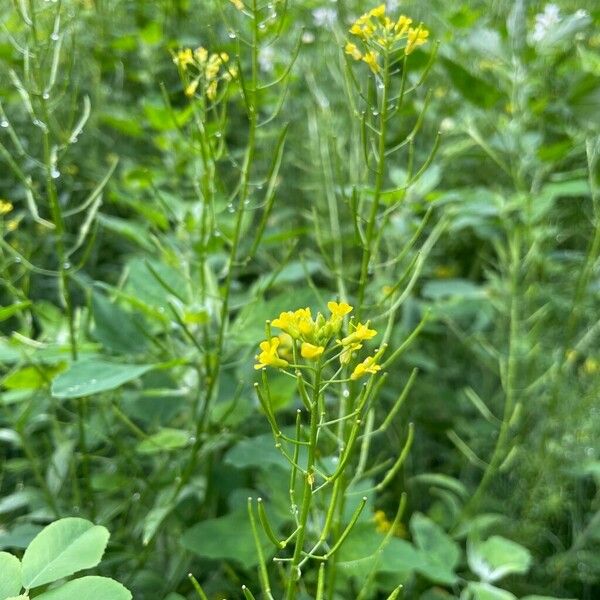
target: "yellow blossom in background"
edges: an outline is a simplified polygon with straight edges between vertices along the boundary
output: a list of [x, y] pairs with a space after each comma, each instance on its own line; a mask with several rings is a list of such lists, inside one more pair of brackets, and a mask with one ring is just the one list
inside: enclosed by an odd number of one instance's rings
[[379, 55], [376, 51], [369, 51], [364, 55], [362, 59], [370, 68], [372, 72], [376, 74], [380, 72], [381, 69], [378, 63], [378, 59]]
[[351, 55], [354, 60], [359, 60], [363, 57], [362, 53], [354, 43], [348, 42], [345, 47], [345, 53]]
[[363, 361], [357, 365], [350, 376], [350, 380], [356, 380], [368, 374], [375, 374], [381, 370], [381, 366], [376, 363], [374, 357], [370, 356]]
[[301, 346], [301, 357], [312, 360], [317, 358], [322, 355], [325, 349], [323, 346], [318, 346], [311, 344], [307, 342], [303, 342]]
[[407, 45], [404, 52], [408, 55], [413, 52], [413, 50], [422, 45], [426, 43], [429, 36], [429, 31], [421, 27], [417, 28], [411, 28], [408, 30], [407, 41]]
[[13, 209], [13, 205], [11, 202], [4, 200], [0, 200], [0, 216], [3, 215], [10, 213]]
[[240, 0], [229, 0], [234, 6], [237, 10], [243, 10], [245, 7], [242, 1]]
[[600, 372], [600, 362], [594, 358], [588, 357], [584, 362], [582, 367], [585, 374], [590, 375], [596, 374], [596, 373]]
[[194, 96], [199, 84], [199, 79], [196, 79], [191, 82], [188, 85], [185, 89], [185, 96], [190, 97]]
[[206, 62], [208, 58], [208, 52], [206, 48], [202, 47], [198, 47], [194, 52], [194, 56], [196, 60], [200, 65], [204, 65]]
[[[388, 519], [384, 511], [379, 510], [374, 513], [373, 520], [376, 526], [376, 530], [378, 533], [385, 534], [389, 532], [392, 528], [393, 522]], [[398, 523], [396, 527], [394, 528], [393, 535], [397, 537], [406, 537], [406, 529], [402, 523]]]
[[175, 57], [173, 59], [174, 63], [178, 65], [183, 71], [187, 70], [187, 67], [194, 62], [193, 51], [189, 48], [179, 50]]
[[217, 85], [218, 85], [216, 80], [212, 80], [207, 87], [206, 91], [206, 95], [209, 100], [215, 100], [217, 95]]
[[277, 351], [280, 344], [280, 339], [277, 337], [270, 338], [272, 339], [261, 342], [259, 346], [262, 352], [256, 356], [258, 363], [254, 365], [255, 370], [262, 369], [268, 366], [279, 368], [286, 367], [289, 363], [285, 360], [279, 357]]

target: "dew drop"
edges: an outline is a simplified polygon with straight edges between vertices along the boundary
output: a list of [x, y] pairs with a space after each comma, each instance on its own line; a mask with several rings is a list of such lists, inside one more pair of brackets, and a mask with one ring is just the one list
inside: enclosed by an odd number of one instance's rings
[[54, 179], [58, 179], [60, 176], [61, 175], [59, 170], [55, 168], [53, 168], [50, 173], [52, 178]]
[[233, 31], [229, 31], [228, 36], [231, 39], [235, 39], [237, 37], [235, 32]]
[[69, 262], [65, 262], [63, 265], [63, 269], [67, 270], [71, 268], [71, 263]]
[[50, 94], [48, 92], [44, 92], [42, 95], [42, 97], [44, 100], [48, 100], [50, 98]]
[[233, 213], [235, 212], [235, 208], [233, 204], [231, 202], [229, 205], [228, 203], [227, 209], [229, 213]]
[[8, 120], [4, 119], [3, 118], [0, 122], [0, 127], [4, 128], [8, 128], [9, 127], [9, 123]]
[[59, 37], [58, 33], [52, 33], [50, 37], [51, 37], [51, 40], [56, 41], [58, 41]]
[[342, 393], [343, 397], [348, 398], [350, 396], [350, 392], [347, 388], [345, 389], [344, 389]]

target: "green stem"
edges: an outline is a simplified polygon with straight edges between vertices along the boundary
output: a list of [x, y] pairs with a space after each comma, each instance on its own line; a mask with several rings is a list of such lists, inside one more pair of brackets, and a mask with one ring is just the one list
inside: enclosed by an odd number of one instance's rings
[[310, 413], [310, 429], [307, 464], [301, 503], [301, 509], [298, 525], [298, 533], [295, 542], [295, 546], [290, 568], [286, 591], [285, 600], [295, 600], [297, 592], [297, 587], [296, 583], [299, 577], [298, 569], [301, 561], [308, 519], [312, 502], [317, 440], [319, 427], [319, 402], [321, 370], [321, 366], [319, 362], [315, 372], [313, 390], [313, 396]]
[[389, 105], [390, 77], [390, 62], [389, 55], [387, 52], [384, 59], [383, 82], [383, 91], [379, 127], [378, 161], [373, 198], [368, 218], [362, 257], [358, 293], [358, 298], [355, 318], [359, 319], [363, 304], [367, 282], [369, 265], [373, 250], [373, 241], [376, 230], [377, 215], [380, 203], [385, 174], [386, 158], [385, 154]]

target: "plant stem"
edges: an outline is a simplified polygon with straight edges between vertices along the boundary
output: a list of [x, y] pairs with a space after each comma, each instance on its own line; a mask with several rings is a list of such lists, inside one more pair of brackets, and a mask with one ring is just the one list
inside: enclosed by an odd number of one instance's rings
[[363, 306], [369, 268], [369, 265], [373, 250], [373, 240], [376, 229], [376, 224], [385, 174], [386, 158], [385, 154], [389, 105], [390, 77], [390, 63], [389, 54], [385, 53], [383, 79], [383, 91], [379, 126], [378, 161], [373, 198], [367, 224], [361, 264], [356, 314], [358, 320]]
[[319, 404], [321, 369], [320, 361], [314, 374], [313, 397], [310, 409], [310, 428], [308, 454], [300, 512], [298, 533], [295, 542], [295, 546], [290, 568], [286, 591], [285, 600], [292, 600], [296, 599], [297, 587], [296, 582], [299, 577], [298, 566], [301, 560], [308, 519], [312, 502], [314, 470], [320, 416], [318, 408]]

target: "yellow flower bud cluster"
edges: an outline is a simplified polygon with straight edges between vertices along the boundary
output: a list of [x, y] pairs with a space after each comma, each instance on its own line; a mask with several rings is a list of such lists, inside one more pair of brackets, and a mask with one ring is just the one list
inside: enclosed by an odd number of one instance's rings
[[206, 48], [200, 47], [194, 50], [187, 48], [179, 50], [173, 57], [173, 61], [179, 68], [182, 74], [186, 76], [185, 96], [194, 97], [200, 87], [209, 100], [213, 101], [217, 98], [218, 86], [219, 81], [229, 82], [237, 77], [237, 68], [228, 66], [230, 58], [226, 52], [210, 54]]
[[[346, 335], [337, 339], [344, 325], [344, 318], [352, 312], [353, 308], [348, 303], [331, 301], [327, 304], [330, 314], [327, 318], [320, 312], [313, 318], [310, 308], [301, 308], [294, 311], [284, 311], [269, 324], [283, 332], [278, 336], [272, 336], [260, 344], [260, 352], [256, 357], [255, 369], [263, 369], [267, 367], [286, 368], [295, 355], [294, 350], [299, 351], [300, 356], [307, 361], [318, 361], [327, 352], [337, 353], [341, 367], [348, 366], [357, 351], [362, 348], [362, 342], [372, 339], [377, 333], [374, 329], [370, 329], [368, 324], [351, 321]], [[350, 376], [350, 380], [355, 380], [369, 374], [376, 374], [382, 367], [375, 362], [378, 355], [368, 357], [356, 365]]]
[[416, 48], [426, 43], [430, 32], [422, 26], [412, 27], [413, 20], [402, 14], [395, 21], [386, 15], [386, 6], [382, 4], [359, 17], [350, 28], [349, 32], [360, 40], [367, 49], [363, 52], [355, 43], [348, 41], [345, 47], [345, 52], [356, 60], [365, 62], [374, 74], [381, 73], [381, 67], [379, 63], [381, 52], [389, 52], [401, 50], [407, 55], [411, 54]]

